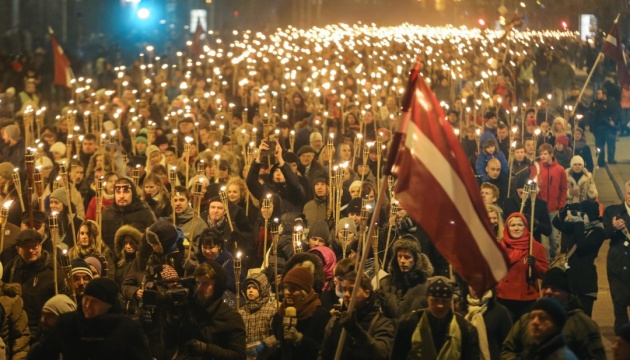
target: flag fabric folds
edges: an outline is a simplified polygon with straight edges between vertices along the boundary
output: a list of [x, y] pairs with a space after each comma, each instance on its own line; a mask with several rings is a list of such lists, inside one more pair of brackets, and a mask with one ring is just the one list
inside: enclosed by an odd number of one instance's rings
[[480, 294], [493, 287], [508, 273], [507, 257], [496, 241], [471, 167], [463, 150], [434, 95], [420, 75], [419, 61], [410, 77], [403, 100], [403, 118], [392, 149], [389, 172], [398, 178], [395, 191], [397, 200], [415, 222], [422, 227], [440, 252], [452, 266], [454, 270]]
[[614, 60], [617, 66], [618, 79], [620, 86], [630, 86], [630, 73], [628, 70], [625, 57], [623, 51], [623, 45], [618, 30], [617, 23], [614, 23], [610, 31], [604, 41], [601, 52]]
[[50, 27], [49, 29], [51, 39], [53, 51], [54, 63], [54, 84], [68, 88], [72, 88], [71, 81], [74, 77], [70, 64], [70, 62], [58, 42], [56, 36]]
[[202, 37], [205, 31], [204, 30], [201, 22], [201, 18], [197, 18], [197, 26], [191, 42], [190, 50], [190, 54], [193, 59], [198, 60], [200, 56], [203, 52], [203, 48]]

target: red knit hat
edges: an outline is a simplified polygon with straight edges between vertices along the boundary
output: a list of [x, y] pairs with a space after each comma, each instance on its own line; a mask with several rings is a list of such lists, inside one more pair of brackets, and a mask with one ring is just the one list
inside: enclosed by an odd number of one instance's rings
[[310, 269], [302, 266], [297, 266], [288, 271], [284, 277], [283, 282], [286, 284], [293, 284], [305, 291], [309, 292], [312, 290], [314, 282], [314, 277]]
[[568, 145], [569, 141], [567, 136], [561, 135], [557, 137], [555, 141], [564, 145], [564, 147], [568, 147]]

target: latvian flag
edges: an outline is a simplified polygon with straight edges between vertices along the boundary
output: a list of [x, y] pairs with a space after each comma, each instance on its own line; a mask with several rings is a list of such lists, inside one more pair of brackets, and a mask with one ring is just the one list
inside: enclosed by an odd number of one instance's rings
[[412, 219], [423, 228], [439, 251], [453, 267], [456, 272], [480, 294], [493, 287], [508, 273], [507, 257], [496, 241], [469, 162], [433, 93], [419, 74], [420, 66], [418, 61], [410, 76], [403, 102], [404, 114], [395, 137], [390, 159], [391, 169], [385, 169], [398, 178], [395, 190], [396, 198]]
[[630, 85], [630, 74], [628, 70], [623, 50], [623, 46], [618, 32], [617, 23], [614, 23], [603, 44], [601, 52], [605, 55], [611, 58], [616, 62], [619, 81], [620, 86], [625, 86]]
[[71, 80], [75, 78], [71, 68], [70, 63], [63, 50], [59, 44], [53, 31], [49, 26], [49, 31], [51, 38], [54, 60], [54, 84], [68, 88], [72, 88]]

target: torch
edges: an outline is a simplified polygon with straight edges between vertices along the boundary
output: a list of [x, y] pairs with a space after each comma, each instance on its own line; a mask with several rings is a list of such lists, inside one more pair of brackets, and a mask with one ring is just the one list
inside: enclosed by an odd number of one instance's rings
[[234, 260], [234, 270], [236, 285], [236, 311], [239, 311], [240, 307], [240, 281], [242, 265], [241, 258], [241, 253], [240, 251], [236, 254], [236, 258]]
[[380, 188], [381, 170], [382, 145], [382, 132], [379, 132], [376, 137], [376, 142], [377, 162], [377, 175], [376, 173], [377, 179], [377, 188]]
[[289, 136], [290, 150], [291, 152], [295, 152], [294, 146], [295, 144], [295, 132], [296, 131], [292, 130], [289, 132]]
[[41, 167], [36, 167], [35, 171], [34, 172], [34, 178], [35, 190], [37, 195], [38, 201], [38, 209], [43, 210], [43, 203], [41, 200], [41, 198], [43, 194], [43, 184], [41, 171]]
[[[66, 284], [66, 288], [69, 289], [71, 297], [76, 304], [77, 302], [76, 292], [73, 285], [72, 270], [70, 259], [68, 254], [68, 250], [64, 249], [60, 258], [61, 266], [63, 270]], [[55, 279], [55, 285], [56, 283], [56, 277]]]
[[[234, 230], [234, 227], [232, 222], [231, 217], [229, 210], [229, 203], [225, 189], [226, 190], [225, 186], [222, 186], [219, 192], [219, 195], [225, 209], [225, 212], [231, 232], [235, 231]], [[234, 247], [237, 247], [236, 243]]]
[[57, 281], [58, 265], [57, 257], [58, 243], [57, 245], [58, 237], [58, 225], [57, 212], [53, 211], [49, 220], [49, 225], [53, 246], [53, 271], [55, 295], [59, 294]]
[[220, 160], [220, 156], [219, 154], [215, 154], [213, 158], [213, 173], [214, 181], [215, 183], [219, 183], [219, 172]]
[[189, 136], [185, 137], [185, 142], [184, 146], [185, 158], [186, 159], [185, 164], [185, 175], [186, 187], [188, 187], [190, 169], [190, 165], [189, 160], [190, 160], [190, 156], [189, 152], [190, 152], [191, 143], [193, 140], [193, 138]]
[[22, 213], [23, 212], [25, 211], [25, 207], [23, 198], [22, 193], [22, 186], [20, 177], [19, 168], [15, 168], [13, 173], [12, 174], [15, 187], [18, 193], [18, 197], [20, 201], [21, 209]]
[[[332, 181], [333, 162], [334, 140], [334, 135], [335, 134], [331, 133], [327, 142], [326, 147], [328, 154], [328, 160], [329, 160], [328, 164], [329, 186], [332, 186], [333, 182]], [[329, 208], [332, 212], [333, 206], [333, 195], [332, 197], [329, 193]]]
[[5, 233], [6, 225], [8, 217], [9, 209], [13, 202], [13, 200], [9, 200], [4, 203], [1, 210], [0, 217], [1, 232], [0, 235], [0, 252], [4, 250], [4, 245]]
[[[265, 254], [267, 250], [268, 235], [269, 225], [269, 220], [272, 211], [272, 207], [271, 194], [267, 194], [265, 198], [263, 198], [262, 203], [262, 215], [264, 219], [264, 241], [263, 254]], [[264, 255], [263, 260], [262, 268], [268, 267], [267, 259]]]
[[59, 172], [63, 182], [66, 192], [66, 200], [69, 205], [67, 206], [68, 214], [72, 231], [73, 244], [76, 248], [76, 231], [73, 219], [74, 219], [71, 206], [72, 202], [70, 192], [71, 189], [69, 179], [67, 172], [67, 169], [64, 161], [60, 166]]
[[292, 240], [294, 252], [294, 254], [300, 253], [303, 251], [302, 246], [302, 237], [303, 227], [301, 224], [297, 224], [299, 225], [294, 226], [294, 230], [292, 234]]
[[[176, 182], [177, 178], [176, 167], [173, 167], [169, 169], [168, 177], [169, 175], [169, 182], [171, 186], [171, 204], [175, 203], [174, 202], [175, 190]], [[172, 215], [173, 224], [176, 224], [176, 214], [173, 210]]]
[[187, 259], [190, 259], [191, 255], [193, 252], [193, 247], [194, 233], [196, 220], [200, 215], [200, 210], [201, 198], [203, 194], [203, 178], [199, 178], [199, 180], [193, 184], [193, 189], [192, 193], [193, 197], [193, 215], [191, 223], [191, 227], [188, 253], [187, 255]]
[[[272, 237], [273, 247], [272, 245], [273, 250], [274, 262], [274, 273], [275, 295], [278, 306], [279, 304], [279, 285], [277, 280], [278, 278], [278, 259], [277, 250], [279, 235], [279, 218], [274, 218], [272, 222], [270, 230]], [[266, 254], [263, 255], [266, 257]]]
[[132, 152], [135, 156], [136, 154], [136, 130], [137, 129], [133, 128], [131, 130], [131, 138]]
[[344, 259], [347, 257], [347, 247], [349, 244], [349, 224], [346, 223], [341, 231], [342, 235], [342, 255]]
[[138, 186], [140, 174], [140, 164], [138, 164], [133, 168], [132, 173], [132, 179], [136, 187]]
[[96, 218], [99, 229], [101, 229], [102, 223], [102, 205], [103, 187], [105, 184], [103, 175], [97, 180], [96, 185]]

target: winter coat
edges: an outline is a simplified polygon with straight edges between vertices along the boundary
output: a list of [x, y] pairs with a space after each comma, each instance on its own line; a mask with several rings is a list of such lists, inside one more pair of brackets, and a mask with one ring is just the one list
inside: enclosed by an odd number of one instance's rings
[[[606, 359], [605, 349], [603, 345], [598, 325], [579, 308], [579, 301], [576, 295], [570, 294], [568, 299], [563, 304], [567, 314], [567, 320], [562, 330], [567, 346], [580, 360], [600, 359], [602, 360]], [[502, 355], [502, 360], [521, 359], [520, 354], [534, 352], [543, 346], [534, 343], [527, 329], [530, 319], [530, 313], [526, 313], [514, 324], [503, 344]]]
[[[46, 301], [55, 295], [55, 284], [52, 255], [42, 249], [40, 258], [33, 262], [27, 264], [19, 255], [4, 266], [4, 270], [2, 278], [2, 282], [6, 284], [11, 283], [16, 283], [22, 285], [22, 298], [24, 301], [24, 309], [28, 317], [28, 325], [32, 337], [37, 338], [42, 308]], [[59, 265], [56, 280], [58, 287], [59, 293], [64, 293], [66, 290], [63, 273]]]
[[294, 211], [301, 212], [304, 202], [305, 196], [305, 192], [300, 183], [297, 176], [293, 171], [290, 165], [286, 161], [280, 169], [285, 177], [285, 183], [276, 183], [272, 180], [268, 183], [260, 184], [258, 177], [261, 164], [255, 161], [251, 165], [246, 181], [249, 191], [255, 198], [260, 199], [268, 193], [275, 193], [280, 196], [282, 203], [282, 211]]
[[[493, 297], [488, 300], [487, 308], [483, 314], [483, 320], [484, 322], [490, 357], [490, 360], [496, 360], [500, 359], [502, 344], [510, 330], [513, 324], [509, 310], [504, 306], [496, 301], [497, 300]], [[468, 314], [466, 314], [464, 318], [468, 319]]]
[[530, 167], [531, 163], [529, 159], [525, 158], [522, 162], [518, 162], [515, 158], [510, 169], [511, 175], [513, 176], [511, 184], [511, 188], [508, 193], [507, 197], [513, 197], [517, 195], [516, 189], [517, 185], [522, 179], [526, 179], [525, 180], [530, 178]]
[[115, 264], [115, 280], [120, 286], [125, 278], [132, 263], [136, 256], [137, 251], [129, 255], [125, 250], [125, 239], [128, 238], [132, 239], [132, 243], [135, 249], [139, 249], [142, 240], [143, 234], [131, 225], [124, 225], [119, 228], [115, 235], [115, 249], [114, 254], [117, 262]]
[[[389, 263], [389, 275], [380, 280], [380, 286], [382, 297], [382, 301], [381, 305], [384, 315], [390, 318], [399, 318], [402, 314], [425, 307], [426, 280], [433, 274], [434, 270], [428, 256], [422, 253], [414, 253], [414, 258], [419, 260], [415, 261], [414, 268], [404, 274], [401, 270], [398, 263], [395, 258]], [[393, 254], [396, 254], [396, 247], [394, 247]]]
[[[388, 359], [392, 349], [394, 339], [395, 329], [393, 321], [383, 315], [375, 304], [376, 295], [373, 291], [370, 297], [362, 309], [354, 309], [354, 320], [359, 327], [349, 326], [344, 344], [342, 355], [342, 359], [371, 359], [375, 360], [384, 359]], [[326, 326], [323, 343], [318, 358], [319, 360], [333, 359], [335, 355], [341, 332], [344, 327], [340, 323], [340, 317], [332, 317]]]
[[594, 163], [592, 153], [590, 147], [586, 143], [586, 139], [582, 139], [575, 142], [574, 156], [581, 156], [584, 161], [584, 167], [592, 174], [594, 170]]
[[[536, 283], [529, 284], [527, 280], [528, 270], [528, 266], [526, 262], [527, 255], [509, 265], [508, 273], [499, 283], [497, 287], [497, 297], [501, 299], [523, 301], [537, 300], [540, 296]], [[536, 259], [536, 263], [533, 268], [532, 275], [534, 279], [542, 279], [543, 275], [549, 268], [546, 252], [543, 246], [534, 240], [533, 245], [533, 255]], [[505, 250], [508, 255], [515, 250], [505, 241], [501, 241], [500, 245]]]
[[149, 206], [137, 197], [135, 187], [132, 188], [133, 195], [131, 204], [124, 207], [120, 207], [115, 203], [104, 212], [102, 216], [102, 236], [103, 240], [108, 247], [114, 248], [114, 239], [116, 231], [123, 225], [130, 225], [143, 232], [151, 225], [157, 221], [157, 219]]
[[538, 197], [546, 201], [549, 212], [557, 211], [565, 206], [567, 198], [567, 176], [564, 168], [558, 164], [555, 158], [552, 163], [548, 163], [538, 162], [538, 167], [534, 163], [530, 168], [532, 179], [537, 179], [538, 189], [539, 187]]
[[[596, 99], [592, 104], [589, 111], [588, 118], [590, 129], [594, 134], [601, 131], [616, 131], [621, 119], [619, 107], [613, 99], [599, 100]], [[610, 125], [611, 119], [616, 125]]]
[[612, 217], [622, 218], [626, 224], [630, 224], [630, 218], [625, 203], [617, 205], [611, 205], [604, 210], [603, 219], [604, 227], [606, 234], [610, 239], [610, 245], [606, 261], [608, 280], [613, 301], [630, 298], [630, 267], [627, 266], [630, 262], [630, 251], [627, 245], [629, 240], [624, 236], [621, 230], [618, 230], [612, 226]]
[[560, 166], [561, 166], [565, 169], [569, 169], [571, 164], [570, 163], [573, 156], [572, 150], [570, 148], [566, 147], [561, 151], [560, 151], [554, 148], [554, 157]]
[[282, 343], [281, 347], [277, 349], [270, 355], [270, 359], [295, 360], [293, 359], [308, 360], [314, 360], [316, 359], [324, 337], [324, 331], [330, 318], [330, 313], [319, 305], [315, 310], [312, 316], [297, 320], [296, 330], [303, 335], [300, 345], [294, 345], [284, 341], [284, 334], [283, 317], [277, 312], [272, 319], [272, 332], [276, 339]]
[[29, 354], [29, 359], [38, 360], [57, 360], [61, 354], [64, 360], [80, 360], [84, 359], [105, 360], [117, 359], [140, 360], [152, 360], [147, 338], [140, 324], [136, 321], [124, 315], [111, 313], [87, 319], [80, 310], [68, 313], [62, 314], [48, 336], [41, 342], [35, 353]]
[[[97, 208], [96, 204], [97, 198], [93, 196], [89, 203], [88, 207], [86, 211], [86, 219], [96, 221], [96, 214]], [[107, 209], [113, 205], [114, 201], [113, 195], [111, 199], [107, 199], [103, 197], [101, 202], [102, 206], [102, 213], [104, 213]]]
[[[226, 360], [246, 359], [246, 334], [244, 322], [240, 315], [223, 302], [222, 297], [216, 297], [204, 307], [193, 302], [183, 320], [167, 324], [164, 338], [168, 349], [174, 347], [178, 349], [178, 356], [173, 358], [179, 360], [207, 359]], [[202, 354], [191, 354], [183, 344], [194, 339], [206, 344], [206, 351]]]
[[[188, 206], [189, 207], [180, 214], [176, 214], [176, 226], [181, 229], [189, 243], [192, 244], [192, 248], [194, 252], [198, 252], [198, 244], [195, 240], [196, 237], [201, 234], [202, 231], [208, 227], [207, 223], [200, 217], [195, 215], [192, 207]], [[193, 217], [196, 219], [193, 222]], [[194, 222], [194, 228], [192, 227]]]
[[488, 181], [488, 176], [485, 169], [489, 160], [495, 158], [499, 160], [501, 164], [501, 174], [508, 175], [509, 173], [509, 168], [507, 160], [504, 154], [497, 147], [494, 154], [487, 154], [484, 150], [480, 152], [477, 158], [475, 167], [477, 175], [481, 175], [481, 182], [485, 182]]
[[561, 333], [559, 335], [554, 336], [540, 344], [536, 347], [531, 349], [531, 352], [524, 354], [524, 356], [518, 359], [531, 360], [576, 360], [579, 358], [565, 345], [565, 341]]
[[[247, 345], [262, 340], [271, 335], [271, 321], [274, 315], [277, 311], [277, 303], [270, 293], [270, 285], [265, 275], [261, 273], [254, 273], [246, 279], [245, 283], [253, 282], [258, 286], [259, 292], [259, 297], [255, 300], [247, 300], [245, 305], [240, 307], [239, 312], [243, 319], [245, 326], [247, 337]], [[253, 360], [256, 358], [248, 356], [248, 359]]]
[[328, 197], [320, 198], [316, 196], [314, 198], [305, 204], [303, 210], [303, 214], [305, 215], [306, 221], [309, 226], [320, 220], [328, 220], [328, 209], [329, 201]]
[[[537, 198], [535, 202], [534, 213], [534, 239], [539, 242], [541, 241], [541, 235], [549, 236], [552, 231], [552, 226], [547, 208], [547, 204], [544, 200]], [[506, 218], [513, 213], [521, 211], [520, 210], [522, 200], [518, 197], [513, 197], [506, 200], [503, 207], [503, 217]], [[525, 204], [523, 207], [523, 212], [528, 224], [530, 224], [531, 210], [531, 200], [527, 199]]]
[[[424, 312], [429, 310], [416, 310], [403, 315], [400, 319], [397, 330], [390, 359], [406, 359], [410, 356], [415, 355], [410, 353], [412, 346], [412, 337]], [[461, 355], [460, 359], [465, 360], [465, 359], [476, 360], [480, 358], [480, 353], [478, 341], [478, 335], [475, 327], [463, 318], [460, 314], [452, 313], [461, 332]], [[414, 358], [422, 358], [421, 356]]]
[[[235, 255], [239, 251], [243, 252], [245, 256], [249, 256], [253, 258], [255, 254], [254, 239], [254, 235], [253, 230], [244, 212], [239, 206], [229, 203], [229, 210], [234, 232], [231, 229], [226, 215], [217, 224], [212, 224], [209, 219], [207, 210], [202, 212], [201, 217], [207, 221], [208, 227], [215, 227], [219, 232], [224, 243], [224, 249]], [[238, 245], [238, 251], [236, 246], [236, 245]]]
[[554, 219], [554, 226], [563, 233], [562, 244], [563, 253], [567, 253], [576, 245], [576, 250], [569, 259], [566, 270], [571, 285], [571, 289], [578, 294], [596, 297], [598, 292], [598, 280], [597, 269], [594, 263], [601, 246], [606, 238], [606, 235], [602, 223], [597, 220], [590, 222], [586, 228], [584, 222], [568, 222], [560, 221], [560, 215]]
[[0, 311], [3, 316], [0, 320], [2, 325], [0, 327], [0, 336], [6, 345], [7, 359], [11, 359], [16, 360], [25, 359], [29, 350], [30, 332], [28, 326], [27, 314], [24, 310], [24, 303], [21, 296], [22, 292], [20, 284], [2, 284], [0, 288]]
[[[567, 184], [567, 203], [579, 203], [586, 200], [595, 200], [598, 196], [598, 192], [592, 174], [588, 170], [584, 169], [580, 178], [576, 180], [573, 172], [570, 168], [566, 169]], [[571, 191], [574, 189], [579, 189], [579, 195], [572, 195]]]

